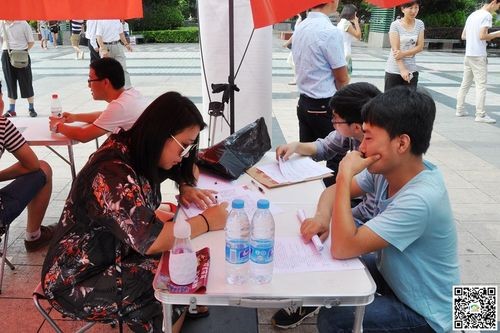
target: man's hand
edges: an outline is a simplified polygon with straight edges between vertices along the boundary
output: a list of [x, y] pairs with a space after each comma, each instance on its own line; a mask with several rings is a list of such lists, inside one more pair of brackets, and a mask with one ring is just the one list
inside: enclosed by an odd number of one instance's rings
[[215, 195], [218, 192], [213, 190], [200, 189], [193, 187], [189, 185], [181, 185], [180, 188], [180, 195], [179, 200], [180, 204], [187, 207], [191, 204], [195, 204], [199, 209], [206, 209], [211, 206], [217, 203]]
[[318, 235], [323, 242], [328, 236], [329, 232], [329, 225], [330, 221], [327, 219], [322, 219], [318, 216], [311, 218], [306, 218], [302, 224], [301, 223], [300, 231], [305, 242], [309, 242], [314, 235]]
[[61, 118], [64, 123], [71, 123], [75, 121], [76, 121], [75, 116], [71, 113], [67, 112], [63, 112]]
[[280, 145], [276, 148], [276, 158], [278, 161], [280, 157], [284, 159], [285, 161], [288, 160], [291, 155], [296, 152], [299, 142], [293, 142], [288, 144]]
[[338, 175], [349, 175], [351, 179], [355, 175], [359, 173], [380, 159], [380, 155], [378, 154], [364, 158], [361, 152], [357, 151], [352, 151], [348, 153], [341, 161], [339, 165], [339, 170]]

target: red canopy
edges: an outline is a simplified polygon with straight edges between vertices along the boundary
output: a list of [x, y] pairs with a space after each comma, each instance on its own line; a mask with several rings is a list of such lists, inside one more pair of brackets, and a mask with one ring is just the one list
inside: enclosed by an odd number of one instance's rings
[[143, 17], [142, 0], [1, 0], [0, 7], [0, 19], [11, 20], [52, 20], [87, 19], [126, 19]]
[[378, 7], [385, 8], [391, 8], [407, 3], [412, 1], [410, 0], [364, 0], [367, 2]]
[[330, 2], [325, 0], [250, 0], [252, 10], [254, 25], [255, 29], [278, 23], [288, 18], [292, 17], [301, 12], [320, 4]]

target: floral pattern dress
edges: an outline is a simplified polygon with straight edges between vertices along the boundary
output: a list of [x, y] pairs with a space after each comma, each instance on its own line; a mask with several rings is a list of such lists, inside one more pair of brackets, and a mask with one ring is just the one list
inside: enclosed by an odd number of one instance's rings
[[129, 152], [126, 141], [121, 134], [111, 136], [90, 158], [75, 180], [62, 213], [56, 234], [44, 262], [42, 272], [42, 285], [47, 297], [56, 310], [72, 318], [94, 321], [111, 321], [120, 318], [135, 332], [155, 332], [161, 329], [162, 312], [161, 304], [155, 299], [152, 283], [159, 261], [159, 256], [149, 256], [144, 254], [160, 233], [163, 224], [154, 214], [161, 201], [160, 184], [149, 184], [146, 178], [136, 174], [131, 164]]

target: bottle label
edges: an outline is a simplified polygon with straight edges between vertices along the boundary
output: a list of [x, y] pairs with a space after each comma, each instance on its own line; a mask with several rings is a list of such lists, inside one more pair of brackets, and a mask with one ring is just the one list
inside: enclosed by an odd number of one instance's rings
[[274, 240], [257, 240], [253, 241], [250, 247], [250, 260], [255, 263], [260, 264], [267, 264], [273, 262], [274, 246]]
[[226, 241], [225, 252], [225, 257], [226, 261], [232, 264], [243, 264], [248, 262], [250, 250], [249, 249], [248, 243], [242, 240], [235, 240], [231, 241]]

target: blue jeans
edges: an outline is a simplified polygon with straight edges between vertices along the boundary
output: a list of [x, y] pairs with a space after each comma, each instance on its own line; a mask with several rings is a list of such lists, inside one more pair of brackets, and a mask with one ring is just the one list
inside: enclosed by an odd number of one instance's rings
[[[363, 332], [368, 333], [382, 332], [399, 333], [430, 333], [435, 332], [428, 324], [424, 318], [401, 302], [394, 294], [377, 269], [375, 261], [375, 254], [363, 255], [363, 259], [377, 286], [377, 293], [373, 302], [366, 306], [363, 324]], [[319, 313], [317, 321], [318, 329], [320, 333], [346, 333], [352, 331], [354, 320], [354, 307], [333, 307], [329, 309], [323, 307]]]
[[5, 225], [9, 225], [14, 219], [18, 217], [25, 208], [43, 187], [46, 183], [47, 179], [45, 173], [41, 170], [40, 170], [19, 176], [6, 186], [0, 189], [0, 226]]

